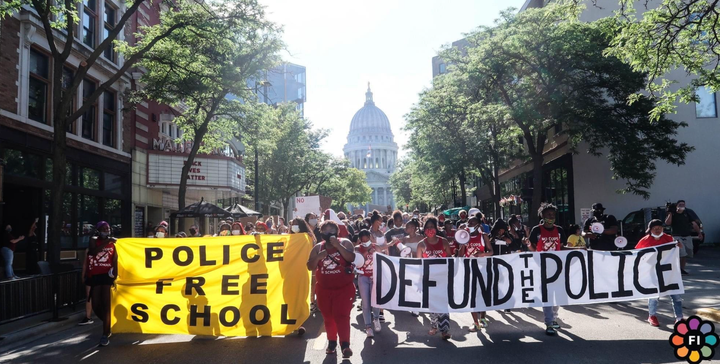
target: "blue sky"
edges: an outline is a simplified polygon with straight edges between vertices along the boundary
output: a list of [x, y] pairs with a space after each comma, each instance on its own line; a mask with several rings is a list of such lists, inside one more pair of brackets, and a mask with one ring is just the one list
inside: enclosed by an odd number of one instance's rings
[[491, 25], [501, 10], [511, 7], [520, 8], [524, 0], [446, 0], [440, 1], [418, 0], [375, 0], [353, 1], [321, 0], [259, 0], [267, 8], [268, 18], [284, 26], [284, 39], [288, 51], [282, 56], [285, 60], [307, 66], [307, 100], [305, 114], [316, 126], [330, 130], [330, 135], [322, 147], [327, 151], [341, 157], [352, 115], [364, 105], [367, 82], [371, 83], [376, 105], [384, 111], [390, 120], [396, 142], [402, 148], [408, 138], [401, 129], [405, 123], [403, 116], [417, 100], [418, 93], [431, 84], [432, 73], [431, 60], [443, 46], [460, 38], [480, 25]]

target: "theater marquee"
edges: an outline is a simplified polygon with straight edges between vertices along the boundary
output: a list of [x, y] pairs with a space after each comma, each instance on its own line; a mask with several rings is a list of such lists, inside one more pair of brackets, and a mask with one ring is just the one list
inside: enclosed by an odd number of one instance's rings
[[[210, 158], [196, 157], [190, 169], [187, 182], [188, 186], [229, 189], [239, 191], [245, 191], [245, 171], [243, 166], [237, 161], [231, 158], [219, 157]], [[149, 187], [179, 186], [183, 166], [187, 159], [187, 155], [175, 155], [148, 153], [148, 165], [147, 182]]]

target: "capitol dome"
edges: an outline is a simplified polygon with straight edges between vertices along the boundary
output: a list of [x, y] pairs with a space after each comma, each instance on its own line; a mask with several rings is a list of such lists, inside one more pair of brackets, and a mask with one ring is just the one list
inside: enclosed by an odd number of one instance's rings
[[395, 207], [395, 203], [389, 183], [390, 176], [395, 170], [398, 153], [398, 147], [394, 139], [389, 119], [383, 111], [375, 105], [369, 83], [364, 106], [355, 113], [351, 121], [346, 143], [344, 147], [344, 155], [350, 162], [351, 166], [364, 171], [368, 184], [372, 189], [372, 202], [365, 209], [378, 209], [385, 212], [387, 206]]

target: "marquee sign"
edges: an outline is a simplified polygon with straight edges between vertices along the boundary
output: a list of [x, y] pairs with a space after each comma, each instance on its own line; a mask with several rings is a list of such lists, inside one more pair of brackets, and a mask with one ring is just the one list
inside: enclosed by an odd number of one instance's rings
[[[192, 186], [214, 188], [226, 188], [243, 192], [245, 189], [245, 169], [240, 163], [233, 159], [196, 157], [189, 171], [187, 185]], [[183, 155], [177, 155], [148, 153], [148, 167], [147, 182], [150, 187], [165, 186], [175, 186], [180, 184], [180, 178], [183, 166], [187, 160], [187, 156]]]

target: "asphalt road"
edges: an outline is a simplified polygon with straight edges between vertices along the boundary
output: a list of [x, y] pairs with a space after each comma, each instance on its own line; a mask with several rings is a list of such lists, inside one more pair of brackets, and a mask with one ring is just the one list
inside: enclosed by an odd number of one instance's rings
[[[451, 327], [452, 339], [446, 342], [438, 336], [428, 337], [429, 317], [422, 315], [416, 319], [406, 312], [387, 312], [383, 330], [372, 340], [365, 338], [361, 313], [353, 309], [351, 347], [355, 354], [347, 363], [410, 363], [481, 362], [626, 363], [678, 363], [668, 342], [672, 329], [673, 321], [669, 297], [660, 302], [660, 328], [651, 327], [647, 322], [646, 302], [642, 300], [615, 304], [600, 304], [580, 306], [565, 306], [560, 309], [560, 320], [563, 327], [555, 338], [544, 335], [543, 315], [541, 309], [524, 309], [489, 313], [490, 326], [478, 334], [466, 331], [472, 322], [470, 314], [453, 314]], [[97, 348], [100, 331], [99, 324], [77, 327], [27, 343], [7, 352], [0, 348], [0, 362], [25, 363], [166, 363], [173, 364], [196, 363], [342, 363], [341, 356], [327, 356], [324, 351], [326, 343], [320, 314], [316, 314], [304, 325], [309, 331], [302, 337], [295, 336], [264, 338], [220, 338], [173, 335], [118, 334], [111, 336], [109, 347]], [[720, 249], [704, 250], [688, 267], [691, 274], [685, 280], [684, 310], [686, 317], [703, 307], [720, 307]]]

